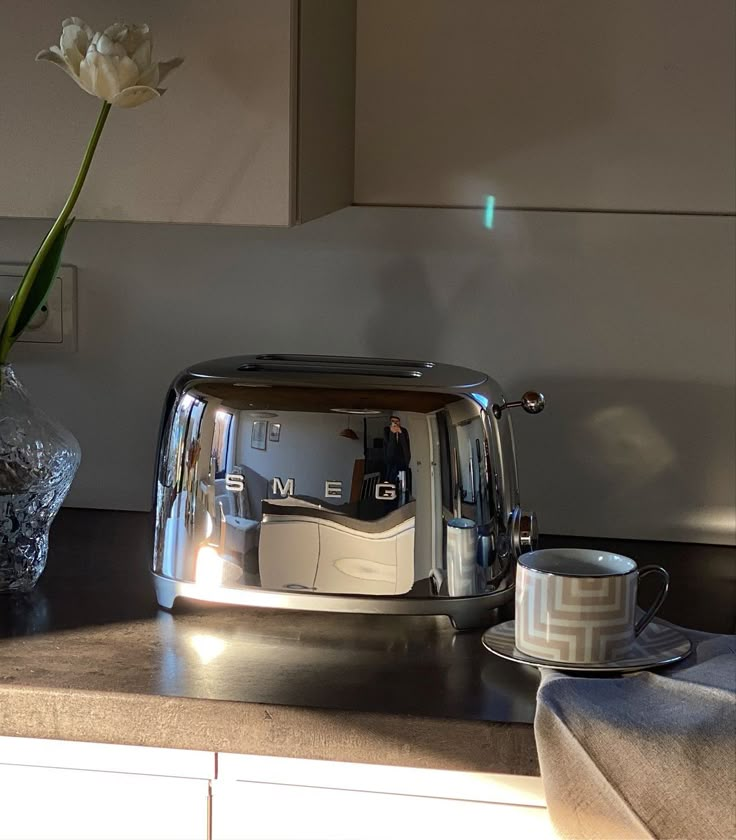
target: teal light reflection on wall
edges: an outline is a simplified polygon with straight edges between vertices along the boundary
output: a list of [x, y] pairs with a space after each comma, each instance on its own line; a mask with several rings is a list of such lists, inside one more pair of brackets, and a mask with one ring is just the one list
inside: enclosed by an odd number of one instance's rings
[[495, 204], [495, 197], [491, 195], [486, 197], [484, 215], [484, 227], [489, 230], [493, 228]]

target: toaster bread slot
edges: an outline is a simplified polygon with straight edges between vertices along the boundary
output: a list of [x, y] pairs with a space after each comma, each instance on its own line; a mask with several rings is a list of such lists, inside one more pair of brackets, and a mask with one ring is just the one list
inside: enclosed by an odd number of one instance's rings
[[369, 364], [376, 367], [397, 368], [416, 368], [431, 369], [436, 365], [432, 362], [401, 359], [372, 358], [358, 357], [341, 357], [335, 356], [299, 354], [295, 355], [279, 354], [263, 354], [256, 356], [256, 361], [269, 361], [299, 363], [313, 363], [328, 364], [336, 370], [342, 370], [346, 366]]
[[383, 364], [381, 360], [355, 361], [343, 360], [337, 361], [327, 357], [297, 357], [278, 359], [262, 359], [247, 363], [237, 368], [240, 372], [271, 372], [332, 374], [397, 378], [419, 378], [423, 375], [421, 370], [406, 363], [401, 366], [390, 364]]

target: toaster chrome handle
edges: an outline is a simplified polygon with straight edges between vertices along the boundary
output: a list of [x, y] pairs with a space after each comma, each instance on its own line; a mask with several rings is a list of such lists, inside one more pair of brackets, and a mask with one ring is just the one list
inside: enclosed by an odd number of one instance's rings
[[492, 407], [492, 412], [497, 419], [500, 419], [503, 411], [510, 408], [521, 407], [528, 413], [535, 414], [542, 412], [545, 406], [545, 398], [543, 394], [535, 391], [526, 391], [520, 400], [509, 402], [504, 401], [503, 404], [494, 403]]

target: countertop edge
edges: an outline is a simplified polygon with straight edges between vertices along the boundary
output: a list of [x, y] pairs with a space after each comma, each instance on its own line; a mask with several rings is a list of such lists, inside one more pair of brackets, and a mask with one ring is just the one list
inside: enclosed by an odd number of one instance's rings
[[38, 738], [326, 760], [472, 772], [495, 772], [519, 775], [540, 775], [532, 725], [527, 724], [332, 710], [278, 705], [84, 690], [0, 685], [0, 736]]

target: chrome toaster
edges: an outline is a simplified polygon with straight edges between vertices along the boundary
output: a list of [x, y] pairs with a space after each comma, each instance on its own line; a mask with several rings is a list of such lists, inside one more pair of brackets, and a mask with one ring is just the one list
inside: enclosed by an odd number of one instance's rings
[[348, 357], [260, 355], [205, 361], [182, 372], [171, 385], [164, 408], [156, 480], [156, 525], [153, 572], [158, 603], [170, 609], [177, 598], [263, 607], [366, 613], [447, 615], [461, 629], [492, 624], [500, 607], [513, 600], [516, 558], [536, 543], [536, 516], [521, 509], [509, 409], [517, 405], [534, 414], [545, 406], [542, 395], [528, 391], [520, 401], [507, 402], [497, 384], [482, 372], [428, 362]]

